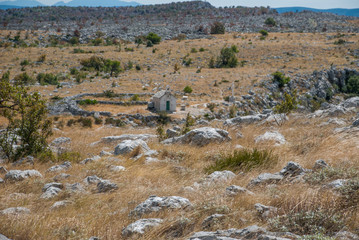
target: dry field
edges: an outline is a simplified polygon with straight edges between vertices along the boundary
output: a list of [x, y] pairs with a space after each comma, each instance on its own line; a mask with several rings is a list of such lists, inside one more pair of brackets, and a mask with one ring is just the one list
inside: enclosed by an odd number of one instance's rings
[[[291, 114], [287, 122], [281, 125], [271, 123], [244, 125], [229, 128], [214, 122], [212, 126], [229, 130], [232, 141], [220, 144], [211, 144], [200, 148], [181, 144], [164, 145], [155, 140], [148, 141], [149, 148], [159, 151], [159, 162], [146, 164], [143, 157], [136, 161], [129, 156], [102, 157], [99, 161], [82, 165], [75, 161], [66, 173], [72, 175], [61, 183], [81, 183], [85, 186], [86, 193], [73, 194], [63, 191], [53, 199], [40, 199], [44, 184], [52, 182], [57, 173], [45, 172], [48, 168], [59, 163], [45, 162], [35, 162], [34, 166], [22, 165], [16, 167], [9, 163], [2, 164], [7, 170], [35, 168], [42, 173], [43, 178], [31, 178], [20, 182], [0, 184], [0, 210], [12, 207], [28, 207], [32, 214], [13, 216], [0, 215], [0, 233], [14, 240], [81, 239], [97, 236], [103, 240], [122, 239], [122, 229], [137, 219], [128, 216], [129, 212], [150, 196], [181, 196], [189, 199], [194, 206], [190, 209], [174, 211], [167, 210], [145, 215], [144, 218], [163, 218], [163, 224], [141, 236], [135, 236], [131, 239], [187, 239], [193, 232], [202, 231], [201, 223], [207, 217], [216, 213], [226, 214], [225, 220], [207, 230], [242, 228], [254, 224], [267, 227], [269, 222], [259, 217], [253, 206], [257, 203], [277, 207], [281, 213], [288, 213], [299, 208], [309, 210], [340, 211], [345, 217], [346, 230], [359, 234], [359, 210], [356, 206], [342, 210], [339, 206], [342, 200], [336, 193], [319, 185], [306, 182], [283, 183], [275, 185], [255, 187], [250, 189], [255, 195], [239, 195], [232, 197], [225, 194], [225, 188], [231, 185], [247, 186], [252, 179], [265, 172], [274, 173], [279, 171], [291, 160], [311, 170], [316, 160], [323, 159], [333, 168], [359, 170], [359, 131], [335, 132], [336, 124], [320, 125], [329, 119], [307, 118], [300, 114]], [[125, 52], [123, 45], [121, 53], [115, 46], [101, 47], [81, 46], [77, 47], [20, 48], [0, 48], [0, 74], [10, 69], [12, 77], [22, 72], [20, 62], [25, 59], [34, 62], [41, 54], [46, 54], [46, 61], [41, 64], [31, 64], [24, 69], [27, 73], [35, 77], [39, 73], [68, 73], [71, 67], [80, 67], [80, 60], [94, 55], [121, 61], [125, 65], [129, 60], [142, 66], [142, 70], [128, 70], [116, 77], [86, 79], [83, 83], [58, 89], [54, 86], [33, 86], [30, 90], [41, 92], [45, 98], [70, 96], [80, 93], [100, 93], [105, 90], [113, 90], [117, 93], [135, 93], [152, 92], [153, 87], [170, 85], [173, 90], [180, 91], [187, 85], [191, 85], [195, 93], [206, 93], [206, 96], [190, 96], [191, 105], [221, 100], [230, 94], [229, 88], [235, 80], [235, 95], [246, 94], [248, 90], [277, 70], [283, 70], [289, 77], [298, 74], [310, 74], [315, 70], [328, 69], [332, 63], [339, 68], [346, 67], [356, 68], [351, 63], [356, 60], [349, 52], [359, 48], [359, 34], [346, 34], [342, 38], [349, 42], [343, 45], [333, 45], [336, 38], [328, 40], [326, 36], [335, 34], [283, 33], [272, 33], [264, 40], [259, 39], [260, 35], [239, 33], [217, 36], [209, 40], [164, 41], [154, 47], [158, 49], [154, 54], [151, 48], [130, 44], [126, 47], [134, 47], [134, 52]], [[206, 176], [205, 168], [212, 164], [218, 155], [233, 151], [238, 144], [249, 149], [268, 149], [279, 158], [269, 166], [256, 168], [237, 175], [233, 180], [193, 191], [187, 191], [184, 187], [191, 186]], [[68, 137], [72, 139], [69, 149], [80, 154], [80, 160], [97, 155], [103, 150], [112, 152], [118, 143], [90, 145], [104, 137], [125, 134], [156, 134], [156, 128], [142, 127], [110, 127], [106, 125], [95, 125], [91, 128], [84, 128], [79, 125], [67, 126], [68, 120], [78, 117], [60, 116], [54, 120], [55, 131], [49, 142], [58, 137]], [[239, 61], [248, 61], [244, 66], [233, 69], [208, 69], [209, 58], [218, 55], [221, 47], [234, 45], [239, 47]], [[113, 113], [148, 113], [144, 106], [131, 106], [94, 105], [84, 107], [88, 110], [109, 111]], [[106, 193], [97, 193], [95, 185], [85, 185], [84, 178], [91, 175], [110, 180], [118, 185], [119, 189]], [[278, 147], [271, 143], [255, 143], [255, 137], [268, 131], [279, 131], [288, 142]], [[172, 72], [175, 64], [180, 64], [187, 53], [194, 63], [188, 67], [182, 66], [177, 74]], [[71, 204], [59, 210], [49, 210], [55, 201], [70, 200]], [[109, 171], [109, 165], [121, 165], [127, 169], [122, 172]], [[91, 54], [72, 54], [74, 48], [79, 48], [96, 52]], [[347, 127], [356, 118], [354, 113], [343, 117]], [[192, 48], [199, 50], [203, 46], [204, 52], [191, 53]], [[9, 31], [2, 31], [1, 35], [8, 35]], [[212, 86], [216, 80], [220, 87]], [[238, 132], [243, 134], [242, 138], [236, 136]], [[114, 81], [119, 87], [111, 86]]]

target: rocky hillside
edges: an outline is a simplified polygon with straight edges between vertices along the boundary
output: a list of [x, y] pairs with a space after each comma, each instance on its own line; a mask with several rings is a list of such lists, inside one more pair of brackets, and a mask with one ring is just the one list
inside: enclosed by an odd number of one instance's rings
[[[47, 31], [60, 33], [63, 38], [71, 37], [76, 29], [81, 32], [81, 42], [87, 41], [95, 37], [97, 31], [101, 31], [105, 37], [114, 37], [132, 41], [137, 36], [154, 32], [166, 39], [170, 39], [184, 33], [187, 38], [199, 38], [206, 37], [209, 33], [210, 25], [217, 21], [224, 23], [228, 32], [257, 32], [263, 28], [273, 32], [335, 32], [339, 31], [348, 32], [358, 32], [359, 28], [354, 17], [340, 16], [328, 13], [316, 13], [308, 11], [297, 13], [288, 13], [278, 14], [276, 10], [264, 7], [248, 8], [243, 7], [215, 8], [207, 2], [197, 1], [145, 6], [112, 8], [96, 7], [92, 8], [86, 7], [44, 7], [17, 9], [0, 10], [1, 29], [18, 30], [22, 29]], [[267, 26], [264, 21], [269, 17], [275, 18], [276, 26]]]

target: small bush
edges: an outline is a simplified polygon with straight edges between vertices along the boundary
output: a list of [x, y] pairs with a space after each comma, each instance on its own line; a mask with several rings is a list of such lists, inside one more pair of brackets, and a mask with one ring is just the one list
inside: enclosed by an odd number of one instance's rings
[[167, 112], [161, 112], [160, 111], [159, 116], [157, 120], [158, 124], [162, 125], [166, 125], [167, 124], [171, 121], [171, 118], [172, 117], [168, 116]]
[[253, 168], [263, 166], [269, 166], [275, 164], [278, 160], [277, 156], [273, 155], [271, 151], [267, 150], [262, 150], [252, 149], [254, 150], [246, 149], [236, 150], [233, 152], [226, 154], [222, 154], [219, 160], [205, 169], [206, 173], [211, 173], [215, 171], [219, 171], [228, 170], [236, 172], [243, 171], [248, 171]]
[[38, 62], [42, 63], [45, 62], [46, 58], [46, 54], [44, 54], [40, 55], [40, 57], [38, 58]]
[[30, 62], [29, 61], [25, 59], [26, 60], [21, 61], [20, 64], [22, 66], [26, 66], [30, 64]]
[[291, 93], [293, 94], [284, 93], [284, 99], [282, 102], [275, 106], [274, 111], [276, 113], [282, 114], [283, 113], [288, 114], [294, 110], [298, 108], [297, 107], [299, 103], [296, 96], [296, 92]]
[[101, 125], [103, 122], [101, 118], [96, 118], [95, 116], [94, 121], [95, 119], [94, 123], [97, 125]]
[[65, 152], [63, 153], [62, 153], [58, 155], [56, 160], [58, 161], [56, 162], [63, 162], [68, 161], [72, 163], [78, 163], [82, 160], [81, 155], [79, 152]]
[[268, 36], [268, 32], [265, 30], [260, 30], [259, 33], [263, 36], [265, 37]]
[[204, 52], [205, 50], [202, 46], [199, 50], [199, 52]]
[[278, 83], [280, 88], [284, 87], [284, 85], [290, 82], [290, 78], [288, 77], [284, 77], [286, 76], [282, 73], [277, 71], [278, 72], [276, 72], [272, 74], [273, 78], [273, 82], [277, 82]]
[[33, 79], [25, 72], [23, 73], [22, 73], [14, 77], [15, 85], [27, 85], [32, 84], [34, 83], [34, 79]]
[[125, 126], [125, 124], [121, 119], [107, 118], [106, 117], [105, 124], [110, 124], [114, 126], [119, 127]]
[[211, 58], [209, 65], [210, 68], [215, 68], [213, 67], [220, 68], [224, 68], [226, 67], [231, 68], [235, 68], [238, 64], [238, 60], [236, 55], [239, 51], [237, 47], [238, 46], [233, 45], [230, 47], [225, 47], [221, 49], [220, 56], [218, 57], [216, 62], [214, 62], [214, 58]]
[[215, 22], [211, 25], [210, 32], [212, 34], [224, 34], [225, 32], [225, 27], [223, 23], [219, 22]]
[[192, 87], [187, 85], [184, 89], [184, 91], [183, 89], [184, 93], [192, 93], [193, 89], [191, 88]]
[[70, 119], [69, 121], [68, 119], [67, 126], [70, 127], [77, 122], [73, 119]]
[[339, 191], [341, 195], [340, 200], [341, 198], [341, 206], [345, 208], [350, 208], [359, 206], [359, 180], [358, 178], [356, 179], [351, 179], [346, 182], [345, 183], [340, 189], [339, 187]]
[[[161, 37], [156, 34], [152, 32], [150, 32], [146, 37], [147, 40], [152, 42], [152, 44], [159, 44], [161, 41]], [[147, 44], [148, 46], [148, 43]]]
[[335, 41], [334, 44], [337, 45], [342, 45], [346, 43], [346, 41], [342, 39], [339, 39]]
[[142, 69], [140, 65], [138, 63], [135, 67], [136, 70], [138, 71]]
[[138, 94], [134, 94], [131, 98], [131, 101], [139, 101], [140, 99]]
[[355, 177], [358, 176], [359, 172], [357, 169], [351, 168], [341, 168], [331, 167], [327, 167], [317, 171], [311, 172], [307, 174], [306, 174], [304, 178], [307, 183], [312, 184], [321, 184], [338, 179], [350, 179]]
[[80, 123], [81, 123], [82, 127], [91, 128], [92, 126], [92, 119], [90, 118], [85, 117], [82, 117], [76, 121]]
[[80, 105], [94, 105], [98, 103], [99, 102], [95, 99], [86, 99], [79, 101], [78, 105], [79, 104]]
[[38, 82], [42, 85], [57, 85], [59, 84], [57, 76], [51, 73], [39, 73], [36, 78]]
[[192, 48], [191, 51], [191, 53], [197, 53], [198, 52], [196, 48]]
[[73, 53], [75, 54], [82, 53], [86, 53], [86, 51], [82, 49], [78, 48], [74, 48], [76, 49], [73, 49]]
[[284, 215], [273, 218], [269, 220], [269, 224], [272, 231], [278, 231], [289, 232], [302, 235], [307, 234], [316, 234], [320, 233], [327, 234], [332, 234], [341, 230], [345, 226], [342, 215], [329, 210], [319, 209], [310, 210], [292, 211]]
[[71, 68], [70, 70], [70, 74], [73, 75], [75, 75], [79, 73], [78, 69], [74, 68]]
[[265, 20], [265, 24], [268, 26], [272, 26], [270, 27], [276, 26], [276, 21], [272, 18], [270, 17]]
[[357, 76], [352, 76], [348, 79], [347, 86], [347, 92], [350, 93], [359, 94], [359, 75], [355, 75]]

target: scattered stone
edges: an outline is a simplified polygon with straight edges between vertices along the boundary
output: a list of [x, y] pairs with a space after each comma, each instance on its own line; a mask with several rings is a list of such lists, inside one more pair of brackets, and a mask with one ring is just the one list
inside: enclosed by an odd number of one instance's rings
[[103, 180], [101, 181], [97, 184], [97, 186], [98, 192], [101, 193], [110, 191], [118, 189], [118, 188], [117, 184], [113, 183], [108, 180]]
[[227, 170], [223, 170], [225, 171], [216, 171], [207, 176], [203, 179], [197, 183], [194, 184], [195, 187], [208, 186], [215, 184], [223, 183], [228, 181], [232, 179], [237, 175], [232, 172]]
[[224, 125], [230, 125], [228, 126], [239, 124], [250, 124], [261, 121], [262, 120], [267, 117], [267, 115], [261, 114], [257, 115], [254, 115], [242, 116], [230, 119], [227, 119], [224, 123]]
[[64, 200], [62, 201], [58, 201], [53, 204], [50, 208], [52, 210], [56, 210], [64, 207], [68, 205], [73, 203], [73, 202], [68, 200]]
[[303, 168], [297, 163], [293, 162], [289, 161], [286, 166], [278, 173], [281, 175], [287, 177], [293, 177], [304, 174], [305, 172], [304, 168]]
[[84, 159], [84, 160], [79, 163], [81, 164], [86, 164], [100, 160], [102, 158], [99, 156], [95, 156], [93, 157]]
[[112, 165], [110, 166], [109, 167], [110, 171], [117, 172], [121, 172], [126, 170], [126, 168], [122, 166], [116, 166]]
[[144, 154], [144, 156], [149, 156], [147, 157], [153, 156], [157, 156], [159, 154], [158, 151], [154, 150], [148, 150], [150, 151], [146, 151]]
[[349, 108], [353, 107], [358, 108], [359, 106], [359, 97], [351, 97], [353, 98], [346, 99], [342, 104], [343, 107], [345, 108]]
[[71, 175], [65, 173], [61, 173], [61, 174], [55, 176], [53, 179], [55, 182], [58, 182], [65, 179], [69, 178]]
[[61, 183], [56, 182], [52, 182], [52, 183], [45, 184], [43, 188], [42, 187], [42, 192], [46, 192], [48, 189], [52, 187], [61, 189], [63, 188], [63, 184]]
[[202, 223], [202, 228], [204, 229], [208, 229], [216, 225], [217, 224], [218, 224], [226, 218], [226, 215], [220, 214], [214, 214], [204, 219], [204, 221]]
[[152, 138], [157, 138], [157, 136], [156, 135], [148, 134], [123, 134], [125, 135], [115, 136], [110, 136], [101, 138], [101, 142], [105, 143], [109, 143], [121, 141], [128, 140], [141, 140], [146, 141]]
[[1, 177], [0, 179], [0, 183], [4, 183], [4, 181]]
[[59, 146], [65, 144], [69, 144], [71, 141], [71, 139], [67, 137], [60, 137], [55, 139], [51, 142], [51, 144], [49, 145], [55, 146]]
[[228, 187], [227, 186], [226, 191], [227, 195], [234, 196], [239, 194], [243, 194], [254, 195], [254, 193], [250, 191], [245, 188], [239, 186], [233, 185]]
[[90, 240], [102, 240], [98, 237], [93, 236], [88, 239]]
[[102, 181], [104, 180], [95, 175], [92, 176], [88, 176], [84, 179], [84, 183], [87, 184], [97, 184]]
[[5, 180], [16, 181], [21, 181], [27, 178], [32, 177], [42, 177], [41, 173], [36, 170], [23, 170], [25, 171], [19, 170], [10, 170], [9, 172], [5, 174]]
[[325, 185], [327, 187], [333, 189], [338, 189], [344, 186], [345, 186], [345, 185], [348, 180], [342, 179], [338, 179], [336, 180], [335, 180]]
[[21, 158], [21, 159], [17, 161], [12, 164], [14, 166], [18, 166], [22, 164], [26, 164], [25, 163], [30, 165], [34, 165], [34, 157], [32, 156], [26, 156], [28, 157]]
[[197, 146], [204, 146], [214, 142], [219, 143], [231, 140], [227, 131], [220, 129], [216, 128], [205, 127], [192, 130], [186, 134], [180, 137], [180, 142], [184, 144], [191, 144]]
[[255, 140], [256, 143], [269, 141], [273, 141], [276, 142], [275, 146], [281, 145], [286, 143], [286, 141], [283, 135], [276, 131], [270, 132], [272, 131], [269, 131], [262, 135], [256, 137]]
[[103, 150], [103, 151], [100, 152], [100, 157], [108, 156], [112, 156], [112, 153], [108, 152]]
[[359, 236], [350, 232], [346, 231], [341, 231], [337, 233], [336, 233], [334, 237], [336, 238], [334, 239], [341, 240], [358, 240], [359, 238]]
[[22, 207], [10, 207], [12, 208], [8, 208], [0, 211], [0, 215], [15, 215], [30, 214], [30, 210], [28, 208]]
[[69, 169], [71, 167], [71, 163], [68, 161], [65, 162], [60, 165], [57, 165], [53, 166], [48, 169], [47, 168], [47, 172], [57, 172]]
[[0, 240], [12, 240], [10, 239], [5, 236], [1, 234], [0, 235]]
[[166, 132], [168, 138], [176, 137], [180, 135], [181, 134], [177, 131], [173, 129], [167, 129]]
[[192, 206], [192, 205], [188, 199], [181, 197], [176, 196], [164, 197], [150, 196], [149, 198], [137, 206], [136, 205], [135, 209], [131, 211], [129, 215], [132, 216], [141, 216], [141, 215], [153, 212], [157, 212], [163, 209], [175, 209], [186, 208]]
[[80, 183], [75, 183], [73, 184], [66, 184], [65, 186], [67, 191], [71, 192], [72, 193], [81, 193], [85, 192], [85, 191], [83, 187]]
[[355, 120], [352, 124], [353, 127], [358, 127], [359, 125], [359, 118]]
[[292, 240], [289, 238], [285, 238], [269, 235], [261, 235], [256, 239], [259, 240]]
[[135, 221], [137, 222], [132, 223], [125, 228], [123, 229], [122, 234], [125, 237], [129, 237], [135, 234], [143, 235], [145, 232], [152, 228], [160, 225], [163, 221], [162, 219], [155, 218], [151, 218], [149, 219], [142, 219]]
[[139, 147], [144, 151], [148, 151], [151, 149], [147, 146], [146, 142], [140, 139], [136, 140], [126, 140], [122, 141], [119, 145], [116, 146], [114, 153], [116, 155], [123, 155], [131, 153], [134, 150], [138, 147]]
[[266, 206], [262, 204], [258, 203], [257, 202], [254, 206], [258, 213], [262, 218], [267, 218], [277, 213], [277, 208], [270, 206]]
[[283, 179], [283, 176], [277, 173], [275, 174], [267, 173], [265, 173], [261, 174], [256, 178], [250, 181], [249, 186], [251, 186], [263, 184], [273, 184], [277, 183]]
[[56, 187], [49, 187], [41, 196], [40, 198], [45, 199], [49, 199], [54, 197], [58, 195], [61, 191], [61, 189]]
[[159, 159], [157, 158], [150, 157], [146, 157], [145, 162], [147, 164], [154, 163], [155, 162], [159, 162]]
[[316, 161], [313, 167], [313, 170], [320, 170], [324, 168], [328, 167], [328, 165], [324, 160], [320, 159]]

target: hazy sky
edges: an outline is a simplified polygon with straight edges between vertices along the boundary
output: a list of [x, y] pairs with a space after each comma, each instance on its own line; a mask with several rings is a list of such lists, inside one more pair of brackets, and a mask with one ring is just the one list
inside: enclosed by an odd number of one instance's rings
[[[263, 6], [280, 7], [295, 6], [299, 6], [317, 8], [325, 9], [330, 8], [359, 8], [359, 0], [300, 0], [206, 0], [216, 7], [220, 6], [247, 6], [251, 7], [256, 6]], [[132, 0], [143, 4], [147, 4], [166, 3], [172, 2], [175, 0]], [[61, 0], [38, 0], [38, 1], [48, 5], [50, 5]], [[68, 2], [71, 0], [66, 0], [63, 2]], [[130, 0], [124, 0], [127, 1], [132, 1]], [[101, 0], [98, 1], [101, 2]]]

